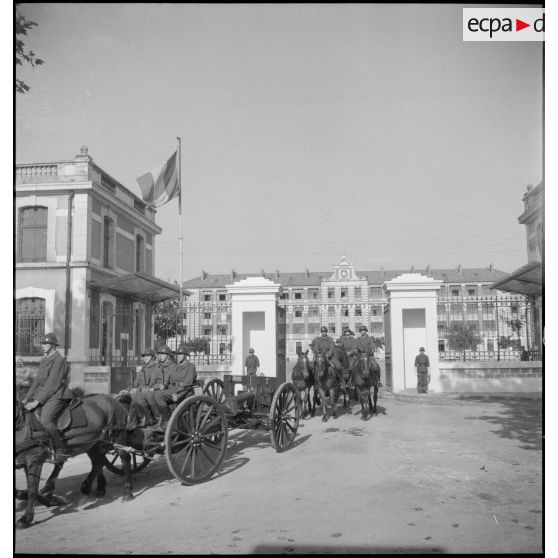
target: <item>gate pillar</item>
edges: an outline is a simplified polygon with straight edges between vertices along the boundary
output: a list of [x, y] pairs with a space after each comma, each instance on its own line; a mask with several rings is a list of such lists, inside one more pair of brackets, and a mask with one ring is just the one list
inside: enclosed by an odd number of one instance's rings
[[437, 315], [437, 292], [443, 282], [415, 273], [401, 275], [384, 283], [383, 287], [388, 296], [388, 303], [385, 316], [386, 364], [386, 386], [395, 392], [405, 389], [417, 389], [417, 376], [414, 361], [419, 352], [419, 348], [423, 346], [430, 362], [431, 379], [428, 390], [441, 392], [439, 373]]
[[244, 362], [250, 348], [253, 348], [260, 363], [259, 371], [266, 376], [277, 377], [277, 327], [276, 304], [280, 285], [264, 277], [257, 276], [246, 278], [226, 286], [231, 299], [232, 371], [234, 375], [245, 375]]

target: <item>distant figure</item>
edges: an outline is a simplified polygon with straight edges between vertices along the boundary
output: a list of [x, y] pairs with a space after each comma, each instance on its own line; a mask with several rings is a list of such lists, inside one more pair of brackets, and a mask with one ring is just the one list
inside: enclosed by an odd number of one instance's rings
[[425, 353], [424, 347], [420, 347], [419, 351], [419, 355], [416, 356], [414, 365], [417, 369], [417, 389], [418, 393], [427, 393], [428, 387], [428, 375], [430, 364], [428, 356]]
[[525, 348], [524, 346], [521, 346], [521, 355], [520, 357], [521, 361], [528, 361], [530, 360], [529, 353]]
[[249, 379], [249, 385], [251, 389], [253, 386], [253, 377], [256, 376], [259, 366], [260, 368], [260, 363], [258, 358], [255, 354], [254, 348], [249, 348], [249, 354], [245, 360], [245, 365]]

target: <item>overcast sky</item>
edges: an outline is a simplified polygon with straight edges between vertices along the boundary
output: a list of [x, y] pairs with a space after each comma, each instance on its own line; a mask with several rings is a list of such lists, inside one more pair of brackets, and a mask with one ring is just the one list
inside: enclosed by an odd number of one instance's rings
[[[136, 178], [161, 163], [176, 148], [176, 136], [182, 136], [182, 172], [185, 281], [203, 270], [213, 273], [275, 271], [326, 271], [344, 255], [362, 270], [420, 267], [484, 267], [491, 263], [509, 273], [527, 262], [525, 228], [517, 222], [527, 184], [537, 185], [542, 177], [542, 45], [534, 42], [462, 42], [462, 5], [363, 5], [23, 4], [20, 12], [38, 24], [26, 42], [46, 63], [36, 69], [25, 68], [21, 74], [32, 90], [16, 99], [16, 159], [17, 163], [72, 159], [84, 143], [97, 164], [139, 196]], [[156, 275], [164, 279], [179, 279], [177, 200], [158, 210], [157, 221], [164, 231], [156, 240]]]

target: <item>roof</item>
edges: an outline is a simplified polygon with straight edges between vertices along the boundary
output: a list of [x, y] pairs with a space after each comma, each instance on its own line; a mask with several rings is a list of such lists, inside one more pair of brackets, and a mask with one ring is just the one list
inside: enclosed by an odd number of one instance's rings
[[[156, 278], [142, 273], [137, 273], [110, 278], [99, 281], [92, 281], [89, 287], [100, 289], [111, 292], [117, 295], [129, 297], [139, 300], [144, 300], [152, 302], [157, 302], [171, 298], [175, 298], [180, 295], [180, 291], [179, 287]], [[183, 290], [183, 295], [190, 295], [191, 293]]]
[[[448, 283], [491, 283], [506, 278], [509, 274], [493, 268], [464, 268], [460, 270], [454, 268], [448, 269], [415, 269], [414, 272]], [[264, 275], [269, 279], [274, 281], [285, 287], [319, 286], [321, 282], [329, 280], [334, 271], [330, 270], [321, 272], [312, 272], [270, 273]], [[261, 273], [246, 274], [235, 273], [234, 277], [230, 274], [212, 274], [206, 273], [183, 282], [185, 288], [207, 289], [224, 288], [229, 284], [251, 276], [261, 275]], [[404, 270], [392, 270], [356, 271], [357, 276], [368, 281], [372, 285], [380, 285], [404, 273], [410, 273], [409, 269]]]
[[543, 271], [541, 262], [532, 262], [520, 268], [507, 277], [494, 283], [490, 288], [530, 296], [541, 296], [543, 288]]

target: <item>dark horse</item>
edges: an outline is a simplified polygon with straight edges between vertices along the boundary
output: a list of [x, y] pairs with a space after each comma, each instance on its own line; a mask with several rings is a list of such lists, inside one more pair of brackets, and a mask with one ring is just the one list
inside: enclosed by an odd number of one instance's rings
[[315, 371], [316, 383], [321, 401], [322, 411], [322, 422], [328, 421], [326, 397], [330, 396], [331, 406], [331, 415], [335, 420], [337, 417], [336, 406], [339, 393], [339, 379], [333, 365], [320, 353], [319, 353], [315, 362]]
[[[301, 393], [302, 405], [302, 414], [303, 418], [308, 418], [314, 416], [317, 397], [317, 390], [315, 386], [315, 378], [313, 368], [307, 356], [308, 351], [298, 353], [298, 359], [293, 369], [291, 376], [292, 381], [296, 388]], [[310, 389], [314, 387], [312, 398], [310, 395]]]
[[[58, 424], [63, 433], [67, 453], [72, 457], [86, 452], [91, 460], [92, 468], [80, 488], [82, 495], [80, 503], [85, 503], [90, 493], [93, 481], [97, 479], [97, 496], [104, 496], [106, 481], [102, 473], [105, 462], [105, 452], [112, 448], [114, 443], [125, 444], [127, 439], [126, 425], [127, 421], [127, 413], [123, 406], [110, 396], [102, 394], [88, 395], [72, 403], [71, 419], [69, 409], [65, 410], [59, 419]], [[39, 492], [39, 483], [43, 465], [51, 453], [50, 441], [33, 412], [26, 411], [22, 404], [16, 399], [15, 436], [16, 467], [25, 469], [27, 481], [27, 491], [16, 491], [16, 498], [28, 501], [25, 513], [15, 524], [18, 529], [29, 527], [33, 521], [35, 505], [37, 501], [47, 505], [56, 505], [62, 501], [54, 495], [55, 483], [64, 463], [56, 463], [54, 469], [44, 486]], [[130, 460], [130, 455], [123, 450], [119, 452], [125, 476], [123, 501], [133, 499]]]
[[[367, 421], [371, 414], [376, 414], [377, 408], [378, 387], [380, 371], [380, 367], [373, 356], [369, 356], [365, 353], [360, 353], [353, 369], [352, 382], [356, 390], [357, 396], [362, 408], [362, 419]], [[371, 397], [371, 391], [373, 391], [373, 403]]]
[[350, 363], [350, 358], [346, 351], [341, 348], [337, 348], [335, 355], [342, 367], [342, 374], [340, 378], [339, 387], [340, 393], [343, 398], [343, 408], [347, 409], [349, 406], [351, 398], [351, 390], [349, 386], [352, 374], [349, 369]]

